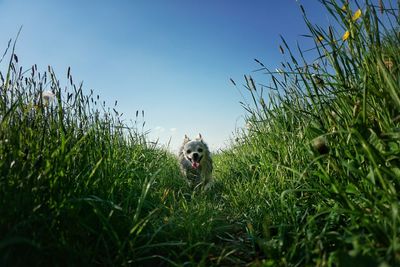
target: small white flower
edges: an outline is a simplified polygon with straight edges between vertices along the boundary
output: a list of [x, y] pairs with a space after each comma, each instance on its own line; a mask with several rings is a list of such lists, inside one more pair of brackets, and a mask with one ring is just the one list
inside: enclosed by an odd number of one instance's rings
[[52, 101], [55, 97], [55, 94], [53, 92], [49, 91], [43, 91], [42, 94], [42, 98], [43, 102], [47, 103]]

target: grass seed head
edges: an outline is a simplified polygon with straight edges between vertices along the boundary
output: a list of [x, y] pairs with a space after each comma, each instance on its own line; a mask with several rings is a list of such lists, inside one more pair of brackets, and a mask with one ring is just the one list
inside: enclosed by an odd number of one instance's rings
[[282, 46], [280, 45], [279, 47], [281, 54], [284, 54], [284, 50]]
[[264, 100], [261, 96], [260, 101], [260, 103], [263, 108], [265, 109], [266, 107], [266, 105]]
[[312, 77], [315, 83], [318, 87], [320, 87], [324, 86], [324, 81], [316, 74], [312, 74]]

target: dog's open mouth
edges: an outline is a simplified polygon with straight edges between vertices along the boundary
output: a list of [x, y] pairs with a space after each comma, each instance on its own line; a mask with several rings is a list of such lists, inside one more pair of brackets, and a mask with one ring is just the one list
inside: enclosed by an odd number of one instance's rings
[[195, 169], [197, 169], [198, 168], [200, 164], [197, 162], [193, 161], [192, 163], [192, 167]]
[[194, 169], [198, 169], [200, 165], [200, 162], [202, 158], [202, 156], [197, 159], [197, 160], [190, 158], [189, 159], [192, 164], [192, 168]]

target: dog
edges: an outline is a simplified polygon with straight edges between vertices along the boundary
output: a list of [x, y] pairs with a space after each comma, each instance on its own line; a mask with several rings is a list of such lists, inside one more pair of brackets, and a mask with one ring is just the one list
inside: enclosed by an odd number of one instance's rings
[[203, 140], [203, 139], [200, 133], [195, 140], [190, 140], [187, 135], [185, 135], [183, 143], [179, 151], [179, 161], [182, 174], [185, 176], [189, 184], [195, 187], [200, 186], [208, 187], [211, 185], [213, 165], [212, 163], [211, 154], [207, 145]]

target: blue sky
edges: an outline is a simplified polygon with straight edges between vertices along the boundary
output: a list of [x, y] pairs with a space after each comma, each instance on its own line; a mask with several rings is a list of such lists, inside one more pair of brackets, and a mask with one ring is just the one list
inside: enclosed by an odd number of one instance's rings
[[[176, 150], [186, 133], [191, 137], [200, 132], [213, 150], [223, 147], [238, 127], [243, 126], [245, 112], [239, 103], [242, 99], [238, 91], [230, 82], [230, 78], [236, 81], [240, 90], [244, 74], [251, 74], [258, 66], [252, 59], [256, 58], [272, 69], [278, 68], [283, 56], [279, 53], [280, 33], [293, 48], [298, 40], [302, 44], [307, 30], [296, 0], [269, 1], [265, 0], [134, 0], [130, 1], [80, 0], [58, 1], [0, 0], [0, 23], [2, 30], [0, 37], [0, 51], [4, 51], [10, 38], [14, 38], [20, 26], [23, 25], [16, 52], [23, 67], [27, 69], [35, 63], [42, 72], [49, 65], [53, 66], [61, 81], [65, 83], [66, 71], [70, 65], [75, 82], [83, 81], [86, 93], [93, 89], [110, 107], [118, 99], [118, 110], [124, 113], [126, 121], [134, 119], [136, 110], [145, 110], [146, 129], [151, 131], [149, 137], [153, 139], [160, 138], [160, 142], [164, 143], [171, 138], [171, 149]], [[328, 23], [328, 17], [318, 0], [305, 0], [301, 2], [312, 20], [320, 25]], [[265, 82], [266, 77], [258, 76], [257, 82]]]

